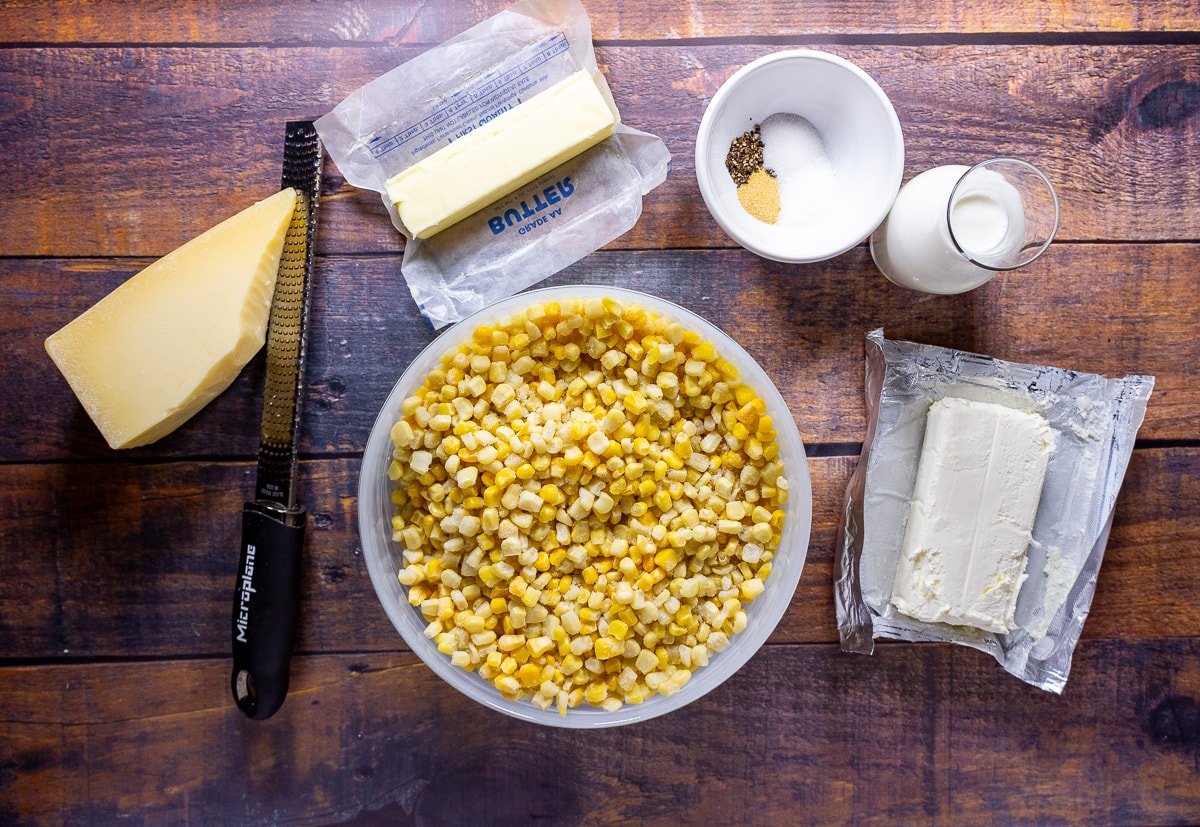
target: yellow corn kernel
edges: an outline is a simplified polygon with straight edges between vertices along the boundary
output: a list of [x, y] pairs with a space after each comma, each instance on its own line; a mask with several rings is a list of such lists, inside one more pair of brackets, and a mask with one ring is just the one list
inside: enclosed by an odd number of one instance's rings
[[751, 400], [755, 398], [755, 393], [751, 388], [745, 385], [739, 385], [734, 390], [735, 401], [739, 408], [748, 404]]
[[543, 501], [551, 505], [556, 506], [562, 504], [565, 498], [560, 489], [554, 483], [548, 483], [540, 487], [539, 494]]
[[513, 697], [520, 695], [522, 687], [520, 682], [515, 678], [509, 675], [503, 675], [495, 679], [493, 685], [506, 696]]
[[494, 565], [483, 565], [477, 573], [477, 576], [484, 585], [490, 588], [494, 587], [499, 584], [502, 579], [496, 571]]
[[629, 626], [625, 621], [618, 619], [610, 621], [608, 628], [608, 636], [617, 641], [622, 641], [629, 636]]
[[762, 594], [765, 589], [765, 585], [762, 580], [757, 577], [753, 577], [745, 580], [741, 583], [739, 590], [743, 600], [749, 601]]
[[542, 670], [538, 665], [531, 663], [525, 663], [516, 671], [516, 676], [522, 687], [530, 688], [538, 685], [541, 681]]
[[664, 488], [659, 488], [653, 496], [653, 503], [661, 512], [667, 512], [672, 508], [673, 504], [669, 491]]
[[638, 391], [632, 391], [623, 397], [622, 402], [626, 410], [635, 416], [639, 415], [646, 410], [650, 403], [643, 394]]
[[706, 341], [701, 341], [692, 348], [691, 354], [693, 358], [707, 362], [712, 362], [716, 357], [715, 347], [710, 343]]
[[593, 705], [599, 705], [608, 697], [608, 687], [603, 681], [596, 681], [588, 684], [584, 692], [584, 699], [589, 703]]
[[624, 646], [622, 642], [611, 637], [604, 636], [595, 640], [594, 645], [594, 652], [596, 657], [602, 660], [607, 660], [620, 655], [624, 653]]
[[[575, 442], [580, 442], [586, 440], [591, 430], [591, 426], [587, 420], [583, 418], [572, 418], [568, 425], [568, 437]], [[586, 385], [581, 378], [576, 380], [586, 388]], [[583, 392], [583, 387], [582, 387], [573, 395], [577, 395]]]
[[669, 571], [673, 569], [679, 563], [678, 551], [674, 548], [666, 548], [656, 553], [653, 559], [655, 564], [662, 569]]
[[470, 634], [477, 634], [485, 631], [485, 618], [478, 615], [467, 615], [459, 625]]

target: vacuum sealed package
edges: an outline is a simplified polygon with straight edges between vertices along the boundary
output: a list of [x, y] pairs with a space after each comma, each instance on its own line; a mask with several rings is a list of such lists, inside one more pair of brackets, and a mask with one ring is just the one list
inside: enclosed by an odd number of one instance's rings
[[434, 329], [455, 322], [568, 266], [632, 228], [641, 213], [643, 196], [666, 179], [671, 155], [659, 138], [624, 125], [605, 79], [597, 67], [588, 17], [576, 0], [525, 0], [392, 70], [352, 93], [315, 124], [327, 150], [350, 185], [379, 192], [395, 226], [407, 238], [401, 269], [418, 307]]
[[836, 554], [835, 599], [842, 650], [870, 654], [876, 638], [953, 642], [989, 652], [1008, 672], [1033, 685], [1060, 694], [1065, 687], [1075, 646], [1089, 611], [1113, 517], [1115, 503], [1155, 380], [1139, 374], [1115, 379], [1051, 367], [1014, 363], [963, 351], [887, 339], [877, 329], [868, 334], [865, 393], [869, 423], [860, 459], [847, 487]]

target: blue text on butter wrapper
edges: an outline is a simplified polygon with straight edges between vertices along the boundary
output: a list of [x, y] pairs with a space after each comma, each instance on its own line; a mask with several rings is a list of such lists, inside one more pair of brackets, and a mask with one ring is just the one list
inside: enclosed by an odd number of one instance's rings
[[522, 200], [518, 206], [505, 210], [503, 214], [488, 219], [488, 224], [495, 236], [510, 228], [521, 224], [518, 232], [523, 234], [554, 217], [561, 215], [562, 207], [550, 211], [551, 206], [568, 198], [575, 192], [575, 186], [569, 176], [533, 195], [530, 199]]

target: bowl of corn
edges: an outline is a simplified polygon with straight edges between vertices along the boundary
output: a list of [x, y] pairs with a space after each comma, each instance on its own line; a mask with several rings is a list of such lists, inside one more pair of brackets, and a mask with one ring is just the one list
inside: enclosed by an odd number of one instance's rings
[[811, 524], [811, 487], [803, 443], [785, 402], [760, 366], [724, 332], [697, 315], [655, 296], [613, 287], [573, 286], [531, 290], [503, 300], [444, 331], [407, 367], [383, 405], [366, 444], [359, 479], [359, 527], [369, 574], [385, 612], [408, 646], [438, 675], [468, 697], [512, 717], [553, 726], [591, 728], [627, 724], [673, 711], [711, 691], [736, 672], [765, 642], [791, 603], [805, 561]]

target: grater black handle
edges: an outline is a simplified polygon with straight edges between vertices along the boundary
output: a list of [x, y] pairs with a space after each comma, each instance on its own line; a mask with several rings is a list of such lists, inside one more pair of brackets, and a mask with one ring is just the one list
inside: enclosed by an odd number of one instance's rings
[[233, 666], [231, 686], [236, 704], [250, 719], [261, 720], [270, 717], [282, 706], [288, 690], [290, 661], [294, 645], [300, 596], [301, 563], [307, 513], [302, 505], [286, 511], [270, 503], [247, 503], [243, 512], [243, 537], [233, 604]]

